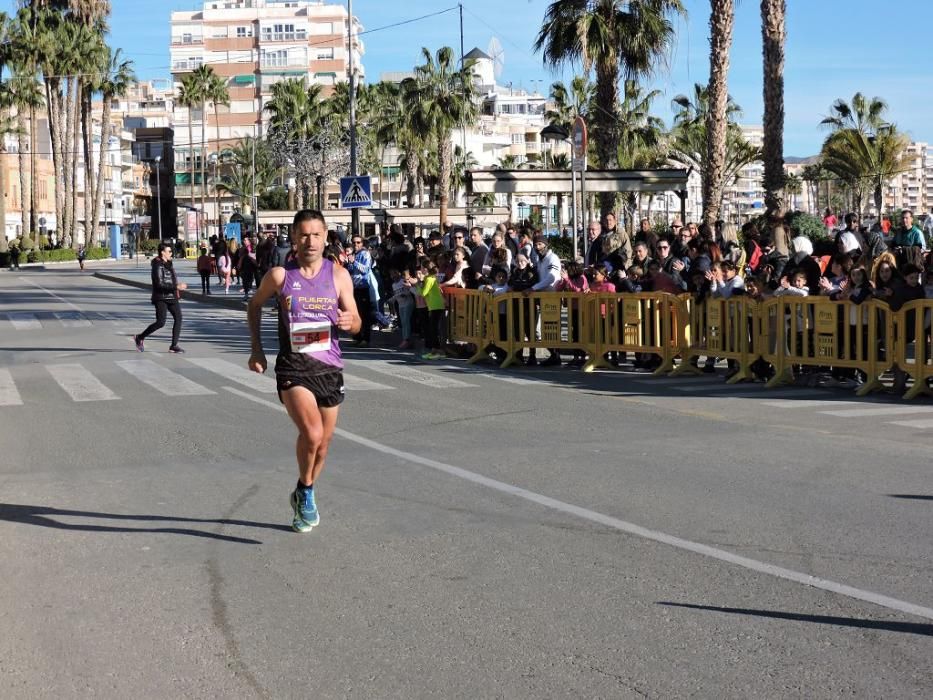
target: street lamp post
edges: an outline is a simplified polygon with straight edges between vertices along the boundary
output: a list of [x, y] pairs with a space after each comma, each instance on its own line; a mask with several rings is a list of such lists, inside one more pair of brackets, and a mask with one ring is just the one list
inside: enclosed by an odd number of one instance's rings
[[161, 208], [160, 185], [160, 169], [161, 155], [155, 157], [156, 169], [156, 179], [157, 201], [156, 206], [157, 228], [158, 238], [160, 242], [162, 240], [161, 219]]
[[[576, 176], [572, 168], [571, 170], [571, 217], [573, 248], [573, 257], [576, 258], [578, 241]], [[570, 134], [562, 127], [554, 124], [550, 124], [541, 131], [541, 138], [545, 141], [549, 141], [553, 143], [562, 142], [573, 143], [570, 139]]]

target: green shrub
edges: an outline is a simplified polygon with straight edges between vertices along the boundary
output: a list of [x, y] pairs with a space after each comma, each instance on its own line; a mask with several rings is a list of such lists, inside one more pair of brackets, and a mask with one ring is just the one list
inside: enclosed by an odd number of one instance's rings
[[50, 248], [49, 237], [45, 234], [40, 234], [38, 240], [39, 248], [44, 250]]
[[548, 239], [549, 245], [556, 255], [562, 260], [571, 260], [574, 256], [572, 255], [573, 247], [573, 243], [572, 238], [552, 237]]
[[785, 220], [792, 230], [792, 236], [802, 235], [814, 242], [825, 240], [829, 238], [826, 227], [822, 220], [815, 216], [802, 212], [794, 212], [786, 215]]
[[140, 239], [139, 242], [139, 251], [144, 254], [151, 255], [155, 254], [159, 241], [155, 239]]
[[20, 246], [22, 250], [26, 251], [30, 251], [36, 248], [36, 244], [29, 236], [24, 236], [21, 238], [21, 242]]
[[92, 260], [98, 260], [110, 258], [111, 256], [109, 248], [91, 247], [86, 248], [87, 259]]

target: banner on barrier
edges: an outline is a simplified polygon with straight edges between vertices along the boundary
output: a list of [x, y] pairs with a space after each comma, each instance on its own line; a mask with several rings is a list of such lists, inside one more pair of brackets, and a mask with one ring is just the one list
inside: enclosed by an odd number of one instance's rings
[[723, 347], [722, 334], [722, 307], [720, 303], [708, 301], [706, 311], [707, 329], [706, 327], [707, 348], [712, 351], [722, 351]]
[[817, 333], [816, 338], [816, 353], [817, 357], [831, 360], [837, 358], [837, 338], [835, 334], [823, 333]]
[[837, 331], [836, 309], [836, 305], [817, 305], [815, 309], [815, 330], [817, 334], [835, 335]]
[[541, 302], [541, 337], [542, 341], [560, 342], [561, 338], [561, 304], [560, 299], [552, 299], [544, 298]]
[[623, 315], [625, 325], [639, 325], [641, 321], [641, 303], [637, 300], [624, 300]]

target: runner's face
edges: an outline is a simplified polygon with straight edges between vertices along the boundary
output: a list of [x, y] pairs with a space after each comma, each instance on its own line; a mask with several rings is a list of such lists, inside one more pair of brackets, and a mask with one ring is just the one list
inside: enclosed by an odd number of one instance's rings
[[321, 258], [323, 251], [327, 244], [327, 233], [324, 224], [317, 220], [310, 220], [301, 223], [293, 228], [292, 233], [293, 242], [297, 245], [297, 257], [300, 263], [305, 264], [316, 261]]

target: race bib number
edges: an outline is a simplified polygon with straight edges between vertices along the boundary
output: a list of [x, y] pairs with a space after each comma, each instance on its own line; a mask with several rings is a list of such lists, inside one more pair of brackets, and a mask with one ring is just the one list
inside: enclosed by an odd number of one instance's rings
[[331, 324], [327, 321], [323, 322], [303, 322], [290, 324], [290, 339], [293, 352], [308, 354], [330, 350], [331, 344]]

